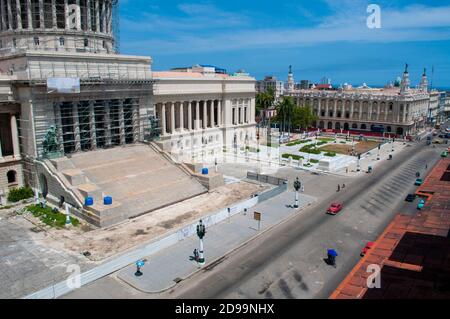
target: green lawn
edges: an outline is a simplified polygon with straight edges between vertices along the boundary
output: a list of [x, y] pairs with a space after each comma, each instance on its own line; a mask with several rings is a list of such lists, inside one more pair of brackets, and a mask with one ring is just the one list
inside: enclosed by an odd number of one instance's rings
[[288, 154], [286, 153], [282, 155], [283, 158], [288, 159], [290, 157], [292, 157], [293, 160], [297, 160], [304, 159], [304, 157], [302, 156], [292, 154]]
[[[39, 218], [43, 223], [52, 227], [61, 228], [65, 226], [66, 222], [66, 215], [58, 211], [54, 212], [50, 207], [43, 208], [38, 205], [31, 205], [27, 206], [27, 210], [33, 214], [33, 216]], [[79, 226], [79, 220], [75, 218], [71, 217], [71, 221], [73, 226]]]

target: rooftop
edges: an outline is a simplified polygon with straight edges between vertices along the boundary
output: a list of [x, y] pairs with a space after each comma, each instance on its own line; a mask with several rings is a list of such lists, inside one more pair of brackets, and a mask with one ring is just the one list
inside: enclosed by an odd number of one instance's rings
[[[388, 299], [401, 298], [416, 299], [420, 298], [435, 299], [450, 298], [450, 292], [450, 159], [442, 159], [433, 169], [422, 186], [418, 188], [417, 195], [427, 198], [427, 202], [423, 210], [414, 216], [397, 215], [385, 231], [377, 240], [373, 248], [359, 262], [330, 297], [330, 299]], [[366, 283], [368, 276], [367, 267], [372, 264], [381, 265], [381, 289], [368, 289]]]

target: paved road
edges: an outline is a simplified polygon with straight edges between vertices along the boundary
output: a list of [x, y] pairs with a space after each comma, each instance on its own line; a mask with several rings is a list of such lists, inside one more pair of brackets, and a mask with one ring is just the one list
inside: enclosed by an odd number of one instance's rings
[[[401, 153], [395, 153], [393, 161], [388, 161], [375, 170], [374, 174], [365, 176], [359, 179], [340, 179], [334, 176], [310, 176], [301, 173], [308, 187], [306, 193], [324, 200], [304, 213], [251, 242], [230, 256], [226, 256], [221, 263], [207, 271], [203, 271], [187, 280], [180, 283], [172, 290], [160, 295], [141, 293], [116, 278], [116, 274], [103, 278], [64, 297], [65, 298], [310, 298], [327, 298], [357, 262], [359, 258], [359, 252], [365, 242], [376, 239], [398, 211], [415, 214], [414, 204], [409, 204], [405, 209], [403, 200], [407, 193], [414, 190], [413, 184], [417, 170], [425, 175], [425, 163], [431, 169], [433, 162], [439, 160], [440, 148], [424, 147], [424, 143], [410, 147]], [[331, 268], [324, 263], [325, 252], [328, 247], [334, 247], [340, 252], [337, 269]], [[345, 203], [345, 210], [339, 216], [330, 216], [323, 214], [329, 203], [336, 200]], [[333, 193], [338, 181], [347, 183], [346, 189], [338, 193]], [[300, 172], [283, 168], [278, 174], [290, 177], [289, 172], [294, 175]]]
[[[327, 200], [310, 209], [287, 224], [281, 225], [227, 258], [213, 269], [199, 273], [161, 297], [176, 298], [327, 298], [358, 261], [360, 249], [368, 241], [375, 240], [396, 214], [404, 209], [404, 197], [414, 189], [413, 185], [416, 171], [426, 174], [425, 165], [430, 169], [439, 158], [440, 148], [425, 147], [424, 143], [414, 144], [403, 152], [394, 156], [394, 160], [386, 163], [371, 175], [366, 176], [352, 182], [343, 192], [337, 193]], [[340, 252], [337, 269], [327, 266], [324, 261], [326, 249], [335, 247]], [[329, 216], [324, 213], [330, 201], [342, 201], [346, 207], [339, 216]], [[414, 213], [409, 203], [407, 212]]]

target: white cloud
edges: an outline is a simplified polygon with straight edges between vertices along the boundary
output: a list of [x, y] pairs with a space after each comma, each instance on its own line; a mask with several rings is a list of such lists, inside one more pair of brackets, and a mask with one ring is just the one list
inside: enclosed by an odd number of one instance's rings
[[[179, 5], [178, 8], [188, 17], [173, 20], [153, 15], [146, 15], [148, 22], [143, 25], [137, 22], [129, 21], [128, 29], [148, 28], [157, 32], [162, 31], [171, 35], [165, 39], [160, 37], [156, 40], [142, 40], [134, 42], [127, 42], [126, 45], [130, 50], [148, 47], [151, 52], [161, 54], [172, 54], [223, 51], [242, 49], [271, 48], [278, 46], [287, 47], [295, 47], [334, 42], [370, 42], [374, 43], [387, 42], [427, 41], [450, 40], [450, 6], [432, 7], [413, 5], [407, 7], [402, 10], [382, 7], [382, 29], [368, 29], [366, 25], [366, 1], [358, 0], [333, 1], [326, 0], [334, 13], [330, 16], [326, 17], [314, 27], [306, 28], [251, 28], [248, 17], [241, 14], [222, 11], [212, 5]], [[212, 14], [212, 18], [208, 18], [208, 14]]]

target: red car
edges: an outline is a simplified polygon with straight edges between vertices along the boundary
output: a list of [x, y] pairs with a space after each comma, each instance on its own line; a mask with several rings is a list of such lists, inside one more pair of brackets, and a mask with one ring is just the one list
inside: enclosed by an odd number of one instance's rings
[[339, 203], [332, 203], [330, 207], [328, 208], [327, 213], [332, 214], [330, 215], [335, 215], [341, 211], [343, 207], [343, 205]]
[[373, 248], [374, 244], [374, 242], [370, 242], [368, 243], [367, 243], [365, 247], [362, 249], [361, 253], [361, 257], [364, 257], [371, 248]]

